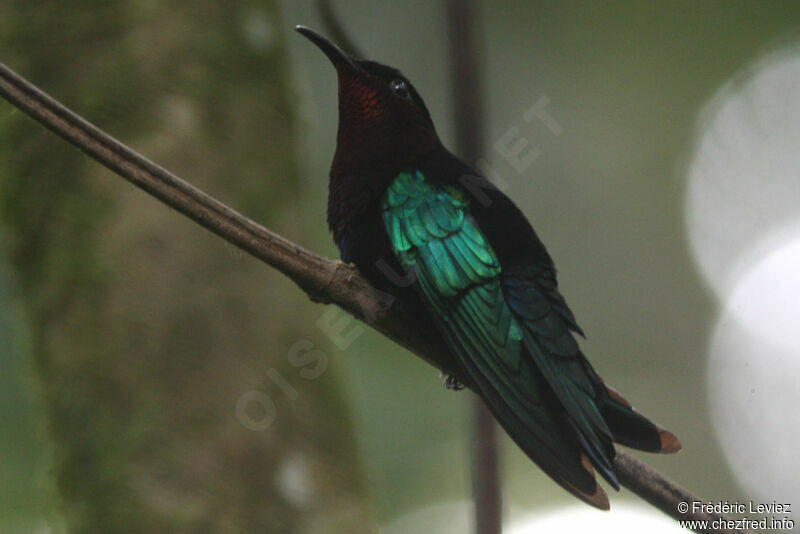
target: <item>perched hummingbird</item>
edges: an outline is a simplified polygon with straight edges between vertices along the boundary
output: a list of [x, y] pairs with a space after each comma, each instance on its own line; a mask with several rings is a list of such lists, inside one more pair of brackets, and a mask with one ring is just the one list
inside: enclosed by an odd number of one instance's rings
[[[600, 379], [579, 348], [574, 334], [583, 334], [557, 287], [555, 264], [524, 215], [511, 200], [476, 171], [449, 152], [440, 141], [427, 108], [413, 85], [398, 70], [380, 63], [352, 58], [314, 31], [298, 25], [297, 30], [323, 51], [337, 70], [339, 117], [337, 145], [330, 173], [327, 220], [344, 262], [354, 263], [373, 285], [396, 295], [395, 305], [415, 318], [421, 329], [433, 324], [451, 350], [460, 376], [483, 400], [517, 445], [549, 476], [573, 495], [599, 508], [609, 509], [608, 496], [595, 479], [593, 467], [615, 488], [620, 489], [613, 465], [615, 442], [644, 451], [670, 453], [681, 449], [678, 439], [631, 408], [629, 403]], [[414, 283], [397, 285], [396, 273], [406, 274]]]

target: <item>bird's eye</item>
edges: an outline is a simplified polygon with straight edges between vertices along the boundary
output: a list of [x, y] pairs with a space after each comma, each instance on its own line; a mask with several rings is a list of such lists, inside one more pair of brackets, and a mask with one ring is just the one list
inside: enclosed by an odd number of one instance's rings
[[401, 79], [395, 79], [390, 83], [390, 87], [393, 92], [398, 96], [405, 99], [410, 97], [408, 87], [405, 81]]

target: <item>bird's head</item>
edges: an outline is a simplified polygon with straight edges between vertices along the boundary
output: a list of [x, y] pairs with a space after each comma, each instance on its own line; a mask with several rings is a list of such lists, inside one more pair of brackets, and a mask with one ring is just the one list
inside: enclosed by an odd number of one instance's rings
[[331, 171], [333, 175], [363, 170], [396, 171], [413, 164], [415, 160], [439, 145], [439, 140], [429, 113], [423, 101], [411, 83], [397, 69], [372, 61], [355, 59], [347, 55], [338, 47], [317, 33], [303, 26], [297, 26], [297, 30], [322, 50], [336, 69], [338, 81], [339, 121], [336, 153]]

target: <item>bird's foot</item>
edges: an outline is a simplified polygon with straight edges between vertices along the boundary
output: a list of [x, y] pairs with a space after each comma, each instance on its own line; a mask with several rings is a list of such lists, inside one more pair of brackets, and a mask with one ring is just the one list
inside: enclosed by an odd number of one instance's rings
[[446, 389], [455, 391], [459, 391], [465, 388], [465, 385], [453, 376], [444, 372], [441, 372], [439, 377], [444, 378], [443, 385]]

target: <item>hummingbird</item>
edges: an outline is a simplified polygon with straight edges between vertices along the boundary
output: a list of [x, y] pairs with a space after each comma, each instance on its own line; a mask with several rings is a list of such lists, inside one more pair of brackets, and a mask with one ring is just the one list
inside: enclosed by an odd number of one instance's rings
[[[483, 175], [447, 150], [440, 140], [427, 107], [411, 82], [398, 69], [370, 60], [356, 59], [308, 27], [299, 26], [295, 29], [319, 48], [334, 66], [338, 80], [338, 126], [336, 150], [330, 170], [327, 221], [342, 261], [354, 264], [375, 287], [395, 295], [393, 305], [415, 320], [421, 329], [433, 328], [449, 348], [458, 377], [481, 397], [503, 429], [534, 463], [565, 490], [599, 509], [609, 509], [608, 496], [595, 477], [595, 470], [617, 491], [620, 487], [614, 467], [615, 443], [648, 452], [673, 453], [682, 449], [677, 437], [634, 410], [628, 401], [599, 377], [582, 352], [575, 337], [584, 335], [558, 288], [554, 263], [523, 212]], [[451, 379], [446, 383], [457, 389], [458, 381]]]

